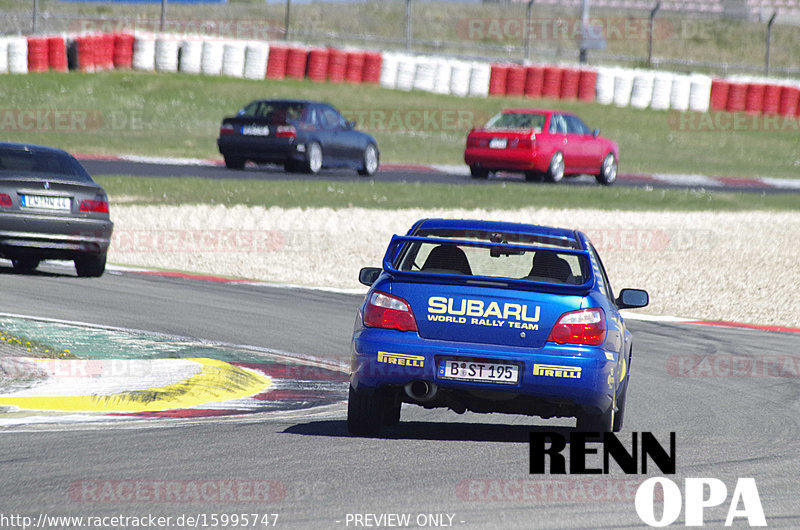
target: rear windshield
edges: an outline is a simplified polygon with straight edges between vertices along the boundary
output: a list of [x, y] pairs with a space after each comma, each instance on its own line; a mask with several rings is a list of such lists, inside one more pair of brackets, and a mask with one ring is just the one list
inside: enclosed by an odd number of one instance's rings
[[536, 132], [541, 132], [544, 126], [545, 118], [545, 114], [527, 113], [500, 113], [491, 118], [485, 128], [499, 128], [522, 129], [532, 129]]
[[[403, 271], [480, 276], [509, 279], [517, 279], [560, 284], [581, 285], [590, 278], [590, 266], [585, 256], [569, 252], [574, 242], [563, 242], [516, 234], [517, 241], [509, 241], [507, 237], [500, 237], [496, 234], [475, 232], [452, 237], [466, 242], [453, 243], [438, 241], [410, 243], [400, 255], [395, 266]], [[479, 241], [510, 244], [537, 245], [537, 250], [477, 247], [469, 245], [468, 241]], [[441, 238], [442, 234], [431, 232], [414, 235]], [[534, 239], [537, 241], [522, 241], [518, 239]]]
[[14, 178], [22, 176], [42, 176], [64, 180], [84, 182], [94, 182], [82, 166], [72, 157], [62, 153], [50, 151], [11, 149], [0, 148], [0, 179]]
[[302, 118], [306, 105], [302, 103], [283, 101], [254, 101], [239, 111], [238, 116], [249, 118], [264, 118], [269, 125], [284, 125], [296, 122]]

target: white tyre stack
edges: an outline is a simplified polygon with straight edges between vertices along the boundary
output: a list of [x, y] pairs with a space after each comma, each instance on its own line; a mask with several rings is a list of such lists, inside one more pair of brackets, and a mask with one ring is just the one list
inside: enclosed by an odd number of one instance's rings
[[420, 90], [428, 92], [433, 92], [435, 87], [437, 70], [437, 63], [436, 59], [428, 57], [417, 57], [414, 79], [413, 88], [416, 90]]
[[398, 57], [398, 66], [396, 84], [396, 88], [401, 90], [408, 91], [413, 90], [416, 70], [416, 57], [404, 54], [400, 54]]
[[673, 79], [670, 95], [670, 107], [675, 110], [681, 111], [685, 111], [689, 109], [690, 91], [691, 85], [690, 76], [681, 74], [676, 74]]
[[264, 79], [266, 74], [266, 70], [269, 51], [269, 43], [261, 41], [252, 41], [247, 43], [245, 58], [244, 77], [251, 79]]
[[654, 72], [645, 70], [635, 71], [630, 101], [630, 106], [639, 109], [644, 109], [650, 106], [652, 100], [654, 79]]
[[224, 49], [224, 43], [219, 40], [204, 40], [201, 61], [201, 70], [204, 75], [220, 75], [222, 68]]
[[449, 85], [449, 92], [454, 95], [462, 97], [465, 97], [469, 95], [471, 71], [472, 71], [472, 65], [468, 62], [456, 60], [451, 60], [451, 73]]
[[491, 75], [491, 66], [489, 63], [479, 62], [473, 62], [471, 69], [469, 89], [469, 96], [487, 97], [489, 93], [489, 87]]
[[614, 104], [619, 107], [626, 107], [630, 105], [634, 76], [634, 72], [629, 69], [619, 69], [616, 73], [614, 84]]
[[712, 80], [710, 76], [702, 74], [692, 74], [690, 77], [690, 86], [689, 109], [698, 112], [708, 112], [710, 105], [710, 99]]
[[246, 45], [245, 41], [228, 41], [224, 43], [223, 50], [222, 68], [221, 73], [224, 75], [234, 77], [244, 77]]
[[450, 59], [440, 58], [437, 61], [436, 73], [434, 87], [434, 92], [440, 94], [450, 94], [450, 81], [452, 73], [452, 65]]
[[180, 41], [168, 36], [159, 36], [155, 43], [155, 67], [157, 71], [174, 72], [178, 71]]
[[399, 63], [399, 57], [396, 53], [382, 53], [381, 71], [379, 83], [382, 88], [396, 89]]
[[14, 74], [28, 74], [28, 58], [27, 39], [23, 37], [13, 37], [8, 40], [7, 61], [8, 72]]
[[8, 73], [8, 55], [9, 39], [6, 37], [0, 37], [0, 74]]
[[193, 74], [200, 74], [201, 72], [203, 41], [198, 38], [193, 39], [184, 40], [181, 45], [179, 70], [181, 72]]
[[658, 72], [654, 75], [653, 86], [653, 95], [650, 107], [656, 110], [668, 110], [670, 107], [670, 99], [674, 74], [667, 72]]
[[132, 65], [135, 70], [147, 71], [151, 71], [155, 69], [155, 36], [148, 34], [137, 34], [135, 37], [132, 61]]
[[614, 100], [614, 90], [616, 74], [618, 69], [614, 68], [600, 67], [597, 69], [596, 92], [596, 101], [601, 104], [610, 105]]

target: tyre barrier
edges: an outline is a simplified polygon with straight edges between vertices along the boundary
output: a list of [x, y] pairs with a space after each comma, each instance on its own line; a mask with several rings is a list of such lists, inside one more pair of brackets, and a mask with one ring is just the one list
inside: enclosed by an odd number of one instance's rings
[[114, 69], [128, 69], [242, 77], [253, 79], [309, 79], [316, 82], [368, 83], [399, 90], [418, 90], [461, 96], [505, 96], [575, 100], [659, 110], [746, 112], [752, 114], [774, 114], [793, 117], [800, 115], [800, 85], [797, 81], [732, 76], [723, 80], [699, 74], [686, 74], [608, 67], [588, 69], [549, 65], [525, 65], [468, 61], [436, 56], [416, 56], [402, 53], [330, 48], [309, 48], [303, 45], [270, 44], [266, 42], [213, 39], [200, 36], [180, 39], [173, 35], [144, 33], [102, 33], [61, 36], [0, 37], [0, 74], [75, 70], [90, 72]]

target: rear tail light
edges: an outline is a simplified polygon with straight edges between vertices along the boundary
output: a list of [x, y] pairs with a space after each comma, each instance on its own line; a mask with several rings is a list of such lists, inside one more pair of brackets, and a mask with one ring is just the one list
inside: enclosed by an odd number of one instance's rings
[[600, 308], [593, 308], [563, 313], [552, 329], [548, 340], [561, 344], [565, 343], [591, 345], [595, 346], [602, 344], [605, 340], [607, 330], [604, 311]]
[[108, 213], [109, 209], [108, 202], [103, 200], [83, 200], [80, 204], [79, 211], [82, 212]]
[[276, 137], [281, 138], [296, 138], [297, 134], [295, 127], [290, 125], [283, 125], [276, 128]]
[[223, 124], [220, 126], [219, 135], [221, 136], [234, 134], [234, 129], [232, 125], [228, 124]]
[[12, 206], [12, 202], [11, 198], [8, 194], [2, 193], [0, 193], [0, 207], [10, 207]]
[[397, 297], [379, 291], [375, 291], [370, 294], [365, 307], [363, 315], [363, 321], [365, 326], [378, 328], [395, 329], [402, 331], [417, 331], [417, 324], [413, 313], [409, 305], [404, 299]]

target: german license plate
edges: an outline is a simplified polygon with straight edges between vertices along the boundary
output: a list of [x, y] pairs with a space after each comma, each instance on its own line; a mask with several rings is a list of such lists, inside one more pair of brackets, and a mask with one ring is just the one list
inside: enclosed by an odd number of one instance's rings
[[71, 208], [70, 198], [68, 197], [42, 196], [36, 195], [21, 195], [20, 202], [21, 207], [28, 208], [32, 208], [69, 211]]
[[269, 126], [258, 126], [252, 125], [250, 126], [242, 126], [241, 131], [241, 135], [264, 136], [269, 136]]
[[469, 381], [476, 381], [506, 384], [517, 384], [519, 376], [519, 367], [514, 364], [504, 364], [475, 361], [440, 360], [438, 366], [438, 374], [439, 378]]
[[507, 146], [507, 139], [505, 138], [492, 138], [489, 143], [489, 147], [493, 149], [505, 149]]

